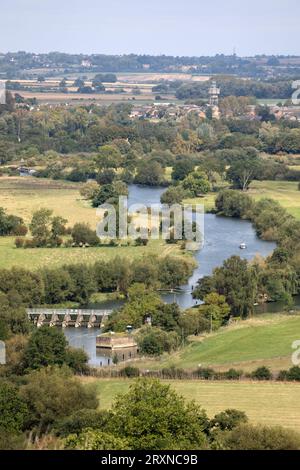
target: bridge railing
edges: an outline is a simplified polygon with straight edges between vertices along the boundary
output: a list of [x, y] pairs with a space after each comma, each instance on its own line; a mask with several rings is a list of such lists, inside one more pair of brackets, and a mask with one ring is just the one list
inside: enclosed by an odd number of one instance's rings
[[94, 315], [99, 316], [106, 316], [111, 314], [113, 310], [105, 309], [107, 310], [101, 309], [60, 309], [38, 308], [29, 308], [31, 309], [27, 309], [27, 314], [29, 317], [42, 314], [47, 315], [52, 315], [54, 314], [59, 316], [74, 315], [79, 316], [77, 315], [88, 316]]

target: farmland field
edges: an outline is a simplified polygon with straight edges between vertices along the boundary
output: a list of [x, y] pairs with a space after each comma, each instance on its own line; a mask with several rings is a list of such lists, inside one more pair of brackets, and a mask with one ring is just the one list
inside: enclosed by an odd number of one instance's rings
[[263, 198], [261, 197], [266, 197], [274, 199], [280, 203], [289, 213], [298, 219], [300, 219], [300, 192], [298, 189], [298, 182], [280, 181], [253, 181], [250, 186], [249, 195], [253, 196], [257, 200]]
[[[229, 408], [233, 408], [245, 411], [251, 422], [269, 425], [280, 425], [300, 431], [300, 403], [299, 398], [300, 388], [300, 384], [289, 383], [263, 382], [214, 382], [192, 381], [181, 381], [175, 380], [170, 382], [171, 387], [188, 400], [194, 400], [205, 409], [210, 417], [221, 411]], [[130, 380], [110, 379], [96, 379], [88, 378], [82, 380], [86, 383], [93, 383], [97, 387], [100, 403], [100, 407], [106, 409], [110, 407], [116, 395], [126, 393], [129, 387], [132, 382]]]
[[[69, 226], [73, 226], [76, 222], [88, 222], [92, 228], [96, 228], [97, 221], [96, 214], [96, 209], [92, 208], [87, 201], [83, 200], [79, 192], [80, 184], [43, 179], [14, 177], [1, 177], [0, 182], [0, 207], [4, 207], [8, 213], [21, 216], [28, 225], [34, 211], [41, 208], [50, 208], [55, 215], [59, 215], [68, 220]], [[127, 246], [87, 248], [61, 248], [17, 249], [14, 244], [14, 237], [0, 237], [0, 266], [8, 268], [15, 266], [37, 269], [42, 266], [57, 266], [67, 263], [85, 262], [90, 263], [100, 259], [109, 259], [119, 256], [130, 259], [139, 258], [153, 254], [165, 255], [172, 254], [184, 255], [176, 245], [168, 245], [162, 240], [151, 240], [147, 246]]]

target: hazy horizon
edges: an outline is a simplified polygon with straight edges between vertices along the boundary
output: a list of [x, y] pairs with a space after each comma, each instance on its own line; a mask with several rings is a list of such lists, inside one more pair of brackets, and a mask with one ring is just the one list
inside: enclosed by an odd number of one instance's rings
[[231, 55], [234, 51], [240, 56], [269, 55], [300, 55], [298, 40], [300, 5], [299, 0], [288, 0], [284, 3], [280, 0], [254, 0], [242, 3], [238, 0], [228, 0], [225, 5], [221, 0], [216, 0], [211, 4], [198, 0], [187, 0], [183, 2], [176, 0], [154, 0], [150, 3], [141, 4], [139, 0], [110, 0], [109, 4], [100, 0], [91, 0], [82, 7], [82, 2], [67, 0], [63, 1], [53, 0], [12, 0], [1, 7], [2, 21], [0, 36], [0, 52], [9, 52], [24, 51], [38, 53], [57, 51], [75, 54], [107, 54], [120, 55], [133, 53], [138, 54], [185, 56], [209, 56], [217, 54]]

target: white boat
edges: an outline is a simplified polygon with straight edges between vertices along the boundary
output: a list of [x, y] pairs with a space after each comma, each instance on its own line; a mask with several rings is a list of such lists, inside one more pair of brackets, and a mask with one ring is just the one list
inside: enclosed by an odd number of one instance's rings
[[240, 249], [246, 249], [247, 247], [248, 246], [244, 243], [241, 243], [240, 245]]

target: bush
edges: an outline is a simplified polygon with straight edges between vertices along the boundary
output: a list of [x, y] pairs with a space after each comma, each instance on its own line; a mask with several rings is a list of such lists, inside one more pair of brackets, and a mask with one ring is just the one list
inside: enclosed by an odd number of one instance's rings
[[146, 355], [157, 356], [161, 355], [164, 352], [170, 352], [178, 347], [179, 341], [178, 335], [175, 331], [167, 332], [156, 327], [148, 328], [147, 327], [141, 331], [137, 339], [138, 341], [140, 352], [146, 354]]
[[107, 425], [109, 421], [110, 416], [110, 412], [104, 410], [98, 411], [91, 409], [81, 409], [83, 410], [76, 411], [69, 416], [61, 420], [57, 425], [55, 430], [57, 435], [63, 436], [67, 436], [73, 433], [79, 434], [83, 429], [89, 428], [90, 429], [100, 429]]
[[139, 368], [134, 367], [130, 366], [126, 366], [126, 367], [120, 370], [119, 375], [122, 377], [132, 378], [133, 377], [138, 377], [140, 376], [140, 372]]
[[231, 369], [225, 372], [224, 371], [223, 377], [228, 380], [238, 380], [243, 376], [243, 372], [242, 370], [238, 370], [231, 368]]
[[163, 378], [170, 379], [185, 379], [187, 375], [187, 373], [183, 370], [185, 369], [177, 368], [174, 366], [170, 366], [172, 367], [162, 369], [162, 374]]
[[26, 239], [24, 242], [24, 248], [37, 248], [38, 245], [35, 239]]
[[278, 376], [278, 380], [280, 380], [285, 381], [283, 380], [292, 381], [300, 381], [300, 368], [299, 366], [295, 366], [286, 371], [280, 371], [280, 372]]
[[254, 371], [252, 372], [251, 376], [253, 379], [260, 380], [271, 380], [273, 377], [271, 372], [270, 369], [264, 366], [258, 368]]
[[234, 409], [228, 409], [216, 415], [212, 421], [212, 426], [218, 428], [223, 431], [227, 430], [231, 430], [240, 425], [247, 422], [248, 420], [247, 416], [246, 415], [243, 411], [241, 411]]
[[24, 246], [25, 240], [23, 238], [17, 237], [15, 240], [15, 244], [16, 248], [22, 248]]
[[24, 225], [21, 224], [19, 225], [14, 229], [12, 234], [18, 236], [26, 236], [26, 235], [28, 232], [28, 228]]
[[95, 231], [90, 228], [88, 224], [80, 223], [76, 223], [73, 228], [72, 231], [71, 235], [73, 240], [76, 245], [85, 244], [87, 244], [91, 246], [98, 246], [100, 241]]
[[195, 373], [195, 374], [197, 377], [205, 379], [205, 380], [214, 379], [216, 375], [216, 372], [211, 368], [199, 368]]
[[76, 373], [84, 373], [88, 372], [89, 368], [87, 364], [89, 358], [86, 352], [82, 349], [80, 349], [68, 347], [66, 351], [66, 356], [65, 363]]
[[243, 424], [235, 428], [226, 436], [224, 444], [227, 449], [238, 450], [300, 450], [300, 435], [293, 431], [279, 427], [256, 426], [248, 424]]

